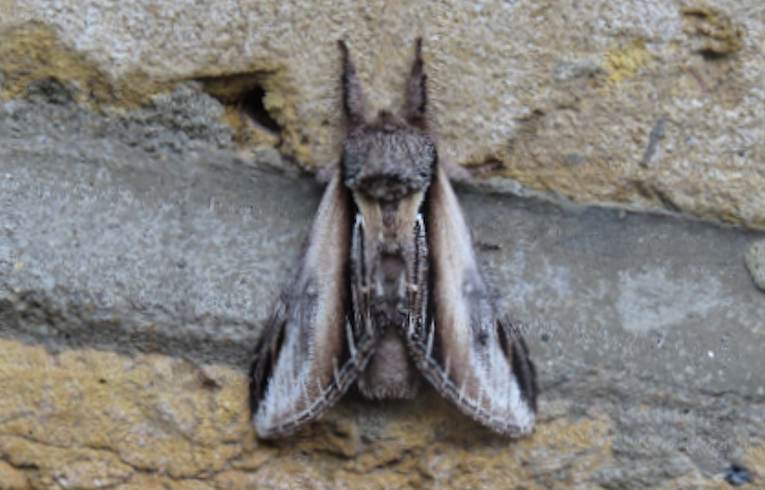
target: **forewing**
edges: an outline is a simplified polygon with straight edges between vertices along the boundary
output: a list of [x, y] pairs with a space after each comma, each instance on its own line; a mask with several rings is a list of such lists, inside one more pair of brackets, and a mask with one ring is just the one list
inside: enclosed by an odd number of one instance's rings
[[471, 237], [455, 195], [443, 170], [439, 168], [429, 190], [426, 221], [431, 269], [429, 295], [430, 313], [427, 318], [420, 317], [411, 324], [408, 337], [410, 348], [420, 369], [428, 380], [446, 397], [452, 401], [466, 414], [496, 431], [513, 437], [529, 434], [534, 427], [537, 391], [534, 368], [521, 335], [498, 311], [496, 298], [480, 272], [472, 245]]
[[267, 438], [287, 435], [302, 425], [318, 417], [343, 394], [366, 364], [374, 342], [374, 336], [370, 329], [360, 327], [359, 321], [364, 315], [354, 309], [349, 288], [352, 204], [338, 173], [330, 182], [320, 204], [297, 276], [278, 301], [267, 330], [256, 348], [256, 356], [251, 369], [251, 406], [258, 437]]

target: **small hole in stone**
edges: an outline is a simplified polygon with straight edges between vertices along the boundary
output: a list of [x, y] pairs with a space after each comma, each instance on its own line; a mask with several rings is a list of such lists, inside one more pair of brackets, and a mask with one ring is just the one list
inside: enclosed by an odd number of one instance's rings
[[697, 51], [702, 57], [706, 61], [710, 62], [714, 62], [722, 60], [730, 56], [731, 53], [707, 48], [702, 48]]
[[266, 94], [265, 90], [261, 86], [257, 85], [251, 89], [243, 93], [240, 100], [240, 105], [243, 112], [253, 121], [260, 126], [272, 132], [277, 133], [281, 132], [281, 127], [277, 121], [273, 118], [266, 108], [263, 100]]
[[738, 464], [733, 464], [725, 471], [724, 478], [726, 482], [732, 486], [741, 486], [753, 482], [753, 478], [752, 475], [748, 469]]
[[202, 387], [209, 389], [219, 389], [221, 386], [216, 380], [208, 376], [202, 372], [200, 372], [200, 379]]

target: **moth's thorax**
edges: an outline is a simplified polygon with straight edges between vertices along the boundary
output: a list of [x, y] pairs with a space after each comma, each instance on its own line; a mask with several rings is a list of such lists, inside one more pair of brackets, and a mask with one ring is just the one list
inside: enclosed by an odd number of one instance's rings
[[432, 179], [437, 155], [434, 142], [427, 132], [411, 125], [387, 112], [381, 112], [374, 123], [358, 127], [350, 131], [344, 143], [342, 166], [344, 183], [351, 190], [357, 207], [365, 222], [366, 266], [367, 282], [371, 290], [372, 307], [380, 327], [402, 324], [405, 320], [408, 275], [413, 259], [412, 230], [426, 191]]
[[365, 281], [370, 291], [370, 305], [376, 326], [380, 328], [399, 328], [405, 323], [415, 258], [413, 235], [414, 226], [426, 192], [420, 191], [408, 194], [397, 200], [378, 200], [361, 191], [354, 191], [353, 195], [358, 211], [364, 221], [365, 267]]
[[381, 122], [377, 125], [361, 127], [350, 132], [344, 143], [342, 166], [345, 185], [354, 191], [364, 193], [370, 198], [380, 201], [395, 202], [413, 193], [425, 190], [431, 181], [436, 152], [434, 144], [429, 134], [414, 128]]

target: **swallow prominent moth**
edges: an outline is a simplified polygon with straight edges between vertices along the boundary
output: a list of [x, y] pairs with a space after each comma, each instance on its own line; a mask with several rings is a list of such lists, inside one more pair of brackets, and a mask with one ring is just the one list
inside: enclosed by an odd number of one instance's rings
[[363, 396], [371, 399], [412, 398], [423, 378], [468, 416], [499, 433], [514, 437], [530, 434], [535, 422], [537, 386], [534, 367], [520, 332], [499, 309], [496, 296], [480, 270], [468, 228], [449, 180], [439, 162], [437, 147], [428, 126], [426, 76], [418, 38], [415, 58], [405, 89], [405, 105], [398, 114], [383, 111], [368, 119], [361, 85], [344, 42], [339, 43], [342, 60], [342, 102], [347, 128], [340, 165], [323, 194], [296, 276], [279, 297], [266, 330], [258, 342], [251, 372], [250, 395], [253, 421], [259, 438], [274, 438], [288, 435], [323, 414], [354, 382]]

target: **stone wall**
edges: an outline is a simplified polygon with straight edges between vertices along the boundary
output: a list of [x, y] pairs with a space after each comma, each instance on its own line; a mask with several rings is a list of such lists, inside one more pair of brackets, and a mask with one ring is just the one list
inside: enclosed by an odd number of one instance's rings
[[[752, 279], [762, 284], [765, 183], [765, 10], [757, 0], [708, 2], [346, 2], [57, 2], [0, 0], [0, 489], [45, 488], [727, 488], [733, 483], [762, 486], [765, 472], [765, 297]], [[246, 374], [252, 348], [282, 284], [293, 270], [322, 189], [305, 171], [336, 164], [340, 134], [337, 38], [347, 39], [373, 107], [397, 105], [415, 37], [423, 35], [435, 126], [448, 161], [466, 168], [458, 191], [485, 267], [529, 342], [541, 379], [540, 421], [533, 437], [509, 443], [467, 420], [429, 389], [410, 402], [369, 403], [351, 393], [321, 420], [296, 436], [273, 445], [258, 441], [248, 421]]]
[[28, 81], [47, 75], [65, 78], [82, 90], [82, 97], [120, 105], [133, 105], [180, 80], [201, 79], [219, 96], [234, 105], [242, 91], [257, 85], [265, 95], [263, 108], [279, 129], [276, 139], [267, 125], [250, 129], [241, 138], [279, 144], [281, 151], [306, 166], [333, 164], [338, 149], [337, 85], [338, 59], [334, 41], [343, 37], [350, 44], [374, 106], [382, 107], [398, 101], [403, 72], [410, 59], [413, 37], [423, 35], [436, 123], [447, 155], [483, 177], [499, 176], [528, 188], [586, 203], [607, 203], [647, 209], [662, 209], [761, 228], [765, 226], [764, 170], [765, 150], [765, 70], [762, 59], [765, 30], [761, 2], [730, 0], [707, 4], [693, 1], [545, 2], [363, 2], [216, 2], [214, 9], [206, 2], [90, 2], [83, 0], [63, 2], [5, 0], [0, 25], [4, 30], [0, 62], [5, 79], [1, 93], [7, 98], [22, 93]]

